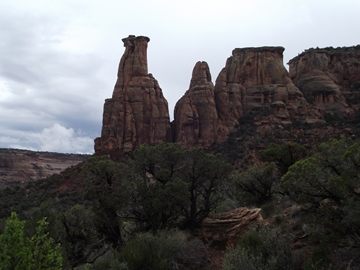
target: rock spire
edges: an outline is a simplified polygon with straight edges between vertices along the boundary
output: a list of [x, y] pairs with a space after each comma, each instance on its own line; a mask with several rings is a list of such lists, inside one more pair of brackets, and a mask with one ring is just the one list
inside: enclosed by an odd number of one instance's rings
[[[130, 152], [143, 143], [156, 144], [164, 142], [178, 142], [184, 147], [196, 147], [210, 148], [221, 144], [235, 131], [242, 127], [250, 128], [253, 135], [259, 138], [286, 138], [292, 140], [301, 141], [302, 137], [310, 138], [309, 132], [320, 134], [317, 129], [336, 123], [336, 119], [352, 121], [357, 117], [360, 106], [360, 46], [345, 48], [310, 49], [291, 60], [289, 73], [283, 65], [283, 47], [235, 48], [226, 62], [225, 66], [220, 72], [214, 85], [212, 81], [208, 63], [199, 61], [194, 66], [189, 88], [176, 104], [174, 111], [174, 121], [170, 124], [168, 104], [158, 83], [152, 75], [148, 73], [147, 56], [148, 37], [140, 36], [130, 36], [123, 39], [125, 51], [120, 61], [117, 79], [112, 97], [105, 100], [101, 137], [95, 140], [95, 153], [100, 154], [109, 154], [116, 159], [120, 155]], [[332, 134], [341, 134], [343, 130], [330, 129], [324, 133], [324, 139]]]
[[171, 141], [171, 132], [168, 108], [168, 104], [156, 79], [150, 74], [148, 74], [147, 55], [147, 46], [150, 39], [148, 37], [131, 35], [123, 39], [125, 51], [120, 61], [118, 72], [118, 76], [113, 93], [112, 98], [106, 99], [104, 104], [103, 121], [101, 137], [95, 139], [95, 153], [100, 154], [108, 153], [109, 154], [114, 153], [118, 154], [131, 152], [136, 147], [144, 143], [155, 144], [163, 142]]
[[174, 140], [182, 145], [186, 147], [192, 147], [196, 146], [203, 147], [208, 147], [217, 141], [219, 132], [218, 117], [215, 101], [214, 92], [214, 86], [211, 80], [211, 74], [207, 63], [198, 61], [193, 70], [189, 88], [181, 99], [176, 104], [174, 112]]

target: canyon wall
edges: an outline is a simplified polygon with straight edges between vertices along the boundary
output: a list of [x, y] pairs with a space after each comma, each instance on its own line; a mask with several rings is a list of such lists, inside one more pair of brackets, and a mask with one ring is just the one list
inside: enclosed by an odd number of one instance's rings
[[69, 167], [76, 165], [87, 159], [90, 155], [52, 153], [50, 152], [39, 152], [15, 149], [0, 149], [0, 189], [10, 186], [14, 186], [19, 185], [62, 172], [64, 170]]

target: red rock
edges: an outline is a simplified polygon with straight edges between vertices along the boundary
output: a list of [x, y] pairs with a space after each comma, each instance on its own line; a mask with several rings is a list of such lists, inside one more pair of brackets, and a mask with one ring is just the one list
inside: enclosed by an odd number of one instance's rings
[[69, 154], [46, 152], [38, 152], [26, 150], [14, 149], [0, 149], [0, 189], [3, 189], [7, 187], [13, 187], [19, 185], [24, 185], [30, 182], [43, 178], [45, 178], [53, 174], [58, 174], [70, 167], [78, 164], [86, 160], [90, 155]]
[[201, 234], [205, 241], [214, 241], [226, 243], [235, 243], [247, 232], [253, 227], [262, 223], [263, 219], [261, 215], [261, 209], [259, 208], [249, 209], [251, 208], [237, 208], [227, 212], [218, 213], [210, 216], [204, 219], [201, 225]]
[[171, 141], [171, 131], [167, 100], [164, 97], [161, 89], [158, 83], [152, 74], [148, 74], [147, 57], [147, 45], [149, 41], [149, 37], [137, 36], [130, 36], [123, 39], [125, 50], [120, 62], [118, 72], [118, 78], [114, 89], [112, 98], [105, 100], [103, 116], [103, 124], [100, 138], [95, 139], [95, 151], [97, 154], [112, 153], [126, 153], [130, 152], [136, 147], [145, 143], [154, 144]]
[[290, 71], [290, 76], [294, 83], [303, 93], [306, 99], [324, 114], [336, 115], [345, 118], [353, 118], [360, 105], [360, 46], [355, 47], [341, 48], [310, 49], [289, 61]]
[[174, 135], [175, 141], [186, 147], [192, 147], [197, 146], [207, 148], [217, 141], [219, 129], [217, 111], [214, 96], [214, 86], [211, 80], [211, 76], [207, 62], [202, 62], [198, 61], [193, 70], [191, 81], [189, 88], [181, 99], [176, 104], [174, 112]]
[[278, 125], [282, 126], [291, 124], [294, 119], [305, 121], [322, 121], [322, 115], [315, 109], [308, 105], [302, 93], [292, 82], [283, 64], [283, 54], [284, 48], [280, 47], [262, 47], [258, 48], [252, 48], [234, 49], [231, 57], [227, 59], [226, 66], [220, 73], [216, 81], [215, 90], [215, 100], [217, 107], [220, 120], [226, 128], [228, 134], [239, 126], [245, 117], [251, 117], [260, 132], [264, 135], [271, 131], [271, 126]]

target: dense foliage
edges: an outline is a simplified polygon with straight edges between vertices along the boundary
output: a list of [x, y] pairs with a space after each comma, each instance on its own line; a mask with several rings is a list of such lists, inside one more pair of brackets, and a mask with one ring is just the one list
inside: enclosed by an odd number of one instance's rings
[[278, 185], [278, 181], [279, 177], [277, 172], [275, 163], [270, 163], [266, 162], [259, 165], [254, 165], [244, 172], [240, 174], [234, 174], [233, 177], [235, 194], [234, 195], [241, 205], [248, 206], [260, 206], [265, 203], [269, 201], [273, 198], [275, 192]]
[[[355, 269], [360, 263], [359, 253], [360, 237], [360, 143], [351, 139], [339, 139], [323, 143], [309, 152], [302, 146], [294, 142], [271, 144], [259, 152], [260, 161], [241, 172], [237, 171], [219, 155], [210, 154], [201, 149], [183, 149], [177, 144], [141, 145], [125, 162], [114, 162], [107, 156], [93, 156], [82, 164], [68, 169], [64, 173], [31, 183], [24, 188], [19, 187], [0, 190], [0, 269], [80, 269], [87, 264], [87, 269], [199, 269], [209, 264], [206, 244], [199, 240], [198, 233], [202, 220], [210, 214], [220, 210], [229, 210], [239, 207], [261, 207], [267, 225], [248, 232], [237, 245], [228, 248], [225, 253], [224, 269]], [[300, 251], [295, 250], [299, 244]]]
[[21, 221], [14, 211], [6, 222], [4, 231], [0, 236], [0, 270], [58, 270], [62, 269], [62, 260], [61, 247], [59, 244], [55, 244], [53, 240], [46, 231], [47, 229], [48, 223], [45, 218], [39, 221], [34, 235], [30, 237], [26, 237], [24, 231], [25, 221]]
[[281, 181], [282, 190], [294, 201], [301, 206], [305, 222], [307, 222], [311, 228], [310, 234], [313, 236], [315, 242], [322, 251], [320, 256], [313, 256], [316, 260], [327, 264], [331, 263], [330, 245], [344, 253], [343, 258], [347, 257], [352, 259], [351, 265], [359, 265], [360, 260], [359, 256], [360, 232], [360, 143], [346, 138], [339, 140], [331, 140], [325, 143], [320, 144], [315, 154], [308, 158], [299, 161], [289, 168], [289, 170], [284, 176]]
[[288, 233], [284, 232], [277, 228], [273, 229], [264, 227], [261, 227], [256, 230], [249, 231], [241, 240], [236, 247], [230, 247], [226, 252], [224, 264], [224, 270], [235, 270], [239, 269], [246, 270], [260, 269], [273, 270], [279, 270], [277, 269], [288, 270], [293, 269], [292, 255], [289, 248], [290, 238]]
[[[1, 194], [3, 198], [10, 198], [15, 201], [11, 204], [4, 199], [0, 202], [9, 206], [9, 210], [18, 212], [23, 218], [28, 219], [29, 230], [31, 230], [35, 219], [46, 217], [50, 224], [49, 230], [52, 237], [62, 244], [65, 267], [76, 267], [88, 263], [93, 264], [110, 252], [129, 248], [130, 245], [135, 245], [138, 233], [145, 232], [149, 235], [160, 235], [163, 230], [178, 228], [195, 231], [203, 219], [216, 208], [223, 196], [222, 190], [232, 169], [230, 164], [226, 163], [221, 156], [207, 153], [201, 149], [181, 149], [180, 145], [167, 143], [154, 146], [143, 145], [134, 151], [133, 156], [124, 163], [116, 163], [106, 156], [95, 156], [90, 158], [80, 167], [71, 169], [61, 177], [57, 176], [29, 185], [26, 190], [19, 188], [12, 190], [8, 189]], [[8, 214], [6, 207], [1, 214], [1, 218], [6, 218]], [[130, 269], [138, 269], [129, 265]]]

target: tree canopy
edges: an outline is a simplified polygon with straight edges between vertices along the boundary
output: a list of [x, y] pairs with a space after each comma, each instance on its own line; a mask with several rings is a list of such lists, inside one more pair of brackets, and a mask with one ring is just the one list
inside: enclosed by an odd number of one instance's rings
[[49, 235], [47, 231], [48, 222], [44, 218], [39, 221], [34, 235], [30, 237], [26, 237], [24, 231], [25, 221], [21, 221], [14, 211], [6, 222], [4, 231], [0, 236], [0, 270], [58, 270], [62, 269], [62, 252], [60, 244], [56, 244], [54, 240]]

